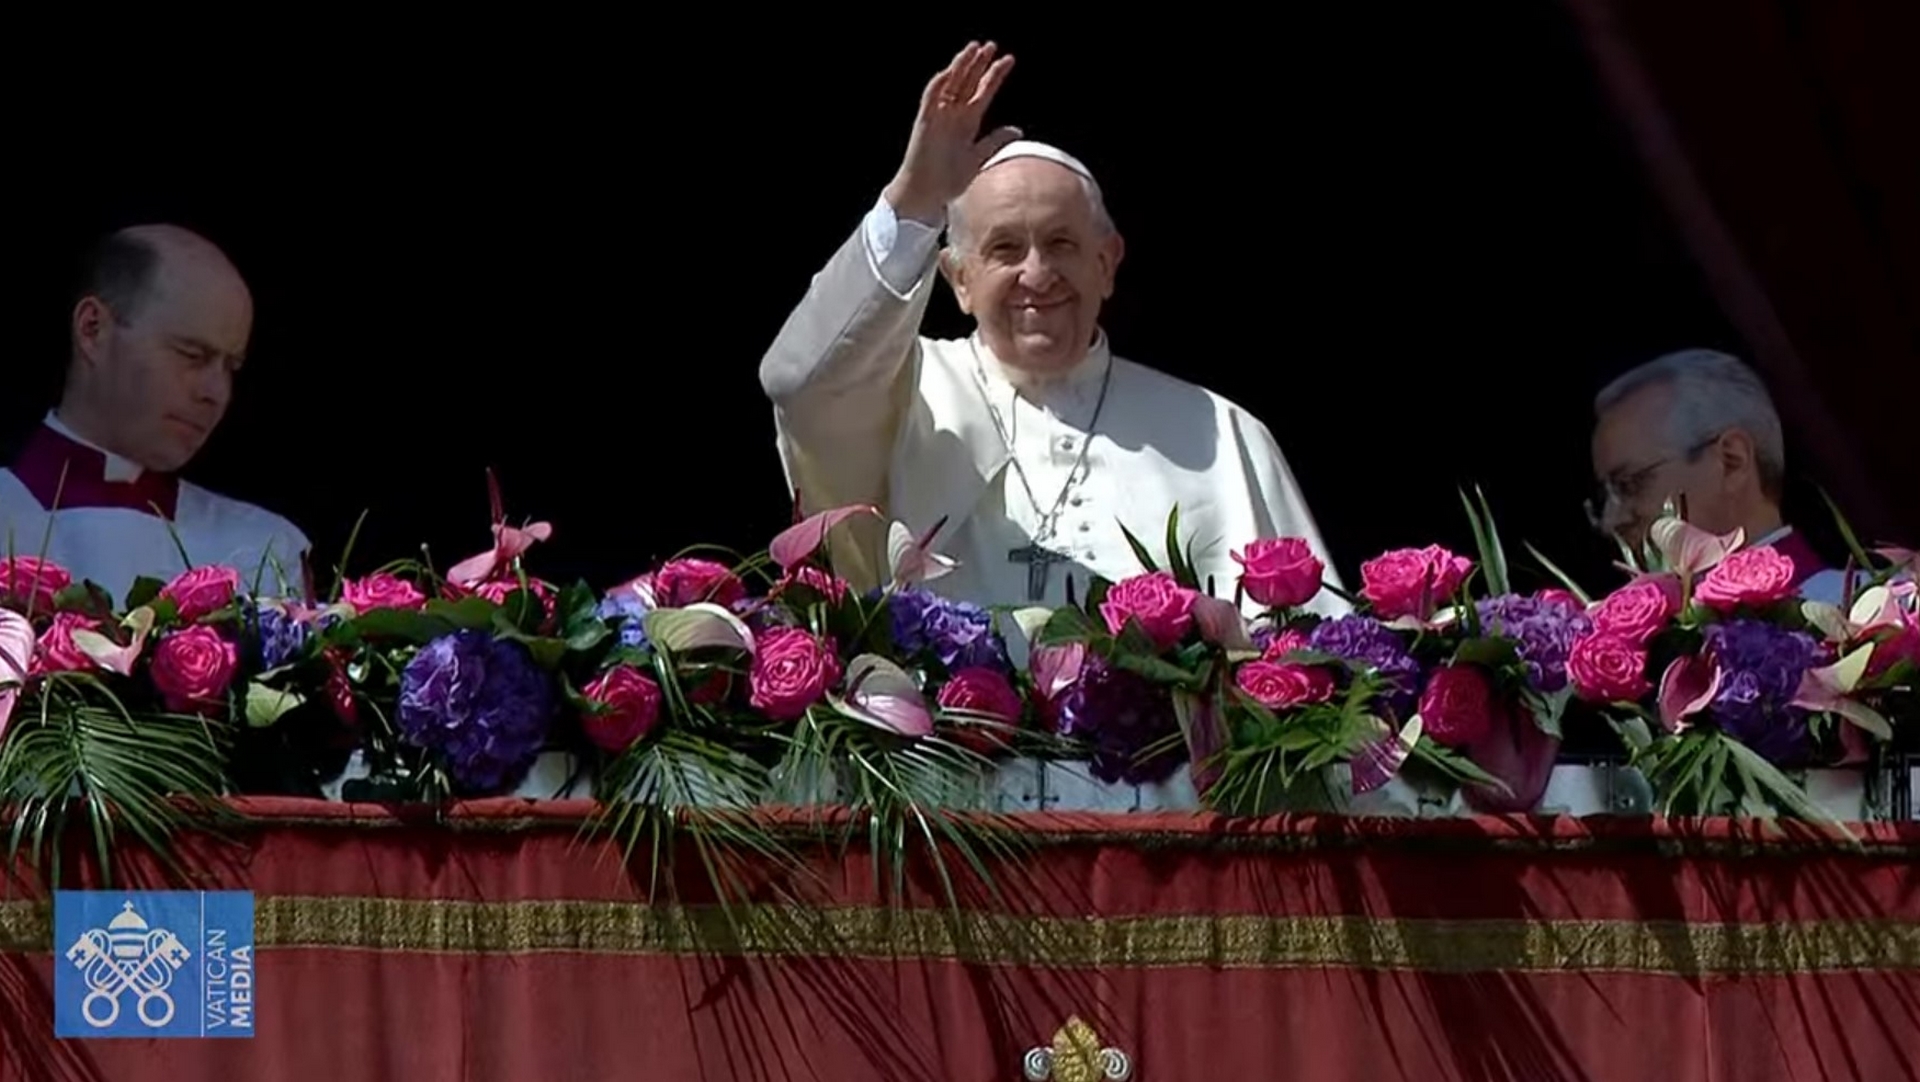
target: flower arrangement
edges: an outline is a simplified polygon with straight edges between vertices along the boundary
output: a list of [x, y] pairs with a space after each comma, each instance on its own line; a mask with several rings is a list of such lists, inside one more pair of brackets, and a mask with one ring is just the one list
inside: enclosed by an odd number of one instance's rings
[[512, 525], [490, 477], [491, 545], [439, 574], [426, 560], [389, 564], [300, 597], [265, 597], [233, 568], [197, 566], [167, 582], [141, 580], [121, 603], [42, 558], [0, 560], [0, 798], [15, 807], [12, 845], [46, 849], [78, 796], [102, 845], [119, 822], [158, 849], [198, 804], [232, 791], [315, 793], [358, 751], [367, 774], [344, 788], [348, 800], [433, 801], [511, 792], [543, 753], [565, 750], [590, 768], [602, 826], [632, 845], [700, 819], [709, 835], [769, 853], [775, 843], [732, 812], [771, 802], [850, 806], [852, 827], [904, 844], [911, 836], [977, 845], [954, 812], [978, 809], [1007, 757], [1080, 759], [1104, 782], [1152, 785], [1187, 767], [1206, 807], [1232, 814], [1344, 807], [1400, 778], [1422, 795], [1490, 811], [1530, 810], [1540, 798], [1573, 702], [1604, 710], [1670, 811], [1818, 816], [1789, 772], [1806, 765], [1861, 762], [1913, 709], [1920, 648], [1913, 554], [1888, 548], [1845, 607], [1796, 601], [1782, 556], [1665, 519], [1633, 580], [1595, 603], [1574, 587], [1517, 592], [1486, 499], [1465, 500], [1478, 558], [1431, 546], [1393, 550], [1363, 563], [1358, 593], [1340, 592], [1301, 538], [1254, 539], [1232, 553], [1241, 568], [1230, 598], [1198, 579], [1174, 509], [1161, 556], [1128, 535], [1142, 571], [1113, 583], [1096, 579], [1060, 610], [1013, 610], [1028, 656], [1016, 666], [999, 613], [940, 595], [936, 583], [955, 563], [898, 522], [887, 533], [887, 583], [861, 593], [832, 573], [827, 540], [840, 524], [881, 514], [866, 505], [801, 518], [752, 560], [682, 554], [611, 590], [556, 586], [532, 574], [527, 554], [553, 533], [547, 522]]
[[1768, 547], [1747, 547], [1740, 531], [1716, 537], [1670, 512], [1653, 526], [1648, 551], [1629, 568], [1636, 576], [1593, 606], [1589, 629], [1575, 644], [1567, 660], [1567, 674], [1580, 697], [1604, 707], [1666, 812], [1697, 815], [1778, 814], [1824, 819], [1787, 772], [1813, 767], [1861, 763], [1895, 734], [1886, 710], [1908, 695], [1920, 668], [1920, 623], [1915, 620], [1914, 582], [1891, 582], [1896, 566], [1873, 573], [1845, 609], [1796, 597], [1792, 560]]

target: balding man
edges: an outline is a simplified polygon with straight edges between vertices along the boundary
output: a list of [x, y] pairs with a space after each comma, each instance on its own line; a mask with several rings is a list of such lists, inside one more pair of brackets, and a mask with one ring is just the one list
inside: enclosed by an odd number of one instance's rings
[[62, 398], [0, 476], [0, 523], [9, 556], [45, 556], [82, 580], [92, 580], [120, 600], [138, 577], [168, 578], [184, 569], [181, 550], [194, 565], [223, 564], [238, 568], [246, 584], [268, 593], [288, 593], [301, 582], [300, 562], [309, 542], [299, 529], [277, 514], [180, 480], [177, 472], [190, 462], [222, 419], [230, 402], [233, 380], [245, 357], [252, 327], [253, 299], [241, 275], [215, 244], [178, 226], [154, 225], [125, 229], [106, 238], [93, 253], [71, 315], [71, 355]]
[[1660, 356], [1617, 377], [1596, 396], [1591, 462], [1600, 487], [1598, 505], [1588, 508], [1598, 528], [1638, 549], [1668, 501], [1683, 501], [1689, 521], [1719, 535], [1741, 530], [1748, 544], [1770, 546], [1793, 560], [1796, 585], [1802, 597], [1838, 604], [1844, 595], [1844, 575], [1826, 564], [1806, 540], [1785, 521], [1781, 510], [1787, 475], [1782, 424], [1765, 385], [1753, 370], [1728, 353], [1692, 348]]
[[[761, 383], [774, 403], [782, 464], [807, 513], [847, 504], [875, 504], [920, 534], [945, 520], [938, 548], [962, 564], [931, 587], [976, 604], [1059, 605], [1064, 602], [1067, 576], [1116, 580], [1142, 570], [1119, 526], [1160, 550], [1167, 515], [1177, 504], [1199, 573], [1230, 597], [1240, 569], [1229, 553], [1260, 537], [1305, 537], [1333, 571], [1308, 508], [1269, 429], [1246, 411], [1207, 390], [1113, 355], [1098, 320], [1112, 291], [1124, 248], [1089, 169], [1073, 156], [1004, 128], [982, 139], [980, 122], [1012, 63], [989, 44], [969, 46], [927, 85], [902, 166], [876, 205], [819, 274], [761, 362]], [[978, 330], [967, 339], [937, 340], [917, 334], [935, 279], [935, 263]], [[836, 568], [859, 586], [879, 581], [870, 534], [863, 545], [834, 547]]]

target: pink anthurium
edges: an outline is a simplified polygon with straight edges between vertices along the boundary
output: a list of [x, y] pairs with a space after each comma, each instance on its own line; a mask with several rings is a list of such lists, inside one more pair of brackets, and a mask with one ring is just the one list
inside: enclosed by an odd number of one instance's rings
[[448, 580], [462, 587], [472, 587], [504, 572], [536, 542], [549, 540], [552, 535], [551, 524], [544, 522], [534, 522], [520, 529], [507, 524], [503, 501], [495, 473], [490, 468], [487, 472], [493, 522], [491, 529], [494, 539], [493, 548], [462, 561], [447, 571]]
[[1395, 776], [1411, 753], [1423, 730], [1422, 719], [1417, 714], [1406, 722], [1397, 735], [1381, 723], [1382, 736], [1358, 748], [1352, 755], [1350, 763], [1352, 793], [1357, 796], [1380, 788]]
[[1744, 531], [1738, 528], [1724, 535], [1717, 535], [1693, 525], [1678, 517], [1663, 517], [1652, 525], [1650, 535], [1668, 570], [1689, 581], [1717, 565], [1730, 553], [1740, 548], [1745, 542]]
[[103, 669], [125, 676], [131, 675], [134, 663], [140, 655], [155, 623], [155, 614], [149, 606], [141, 606], [128, 613], [121, 624], [131, 632], [127, 644], [122, 645], [95, 631], [83, 629], [72, 631], [71, 638], [75, 646]]
[[1661, 679], [1657, 698], [1660, 722], [1671, 733], [1683, 732], [1690, 724], [1687, 718], [1706, 709], [1720, 690], [1724, 673], [1712, 657], [1683, 655], [1672, 660]]
[[1920, 551], [1894, 546], [1883, 546], [1874, 550], [1877, 554], [1890, 560], [1899, 568], [1904, 569], [1905, 574], [1920, 579]]
[[0, 736], [4, 735], [21, 690], [25, 685], [37, 641], [37, 637], [30, 621], [25, 617], [9, 609], [0, 608]]
[[1252, 640], [1243, 613], [1229, 601], [1205, 595], [1195, 598], [1192, 608], [1193, 618], [1205, 641], [1223, 648], [1229, 660], [1237, 661], [1258, 657], [1261, 652]]
[[1825, 602], [1807, 601], [1801, 605], [1803, 616], [1833, 644], [1846, 645], [1886, 630], [1896, 630], [1904, 626], [1906, 604], [1916, 588], [1910, 581], [1875, 586], [1861, 592], [1846, 613], [1837, 606]]
[[846, 681], [848, 690], [844, 696], [834, 697], [833, 703], [842, 713], [871, 725], [903, 736], [920, 737], [931, 735], [934, 729], [933, 714], [922, 691], [911, 675], [889, 660], [872, 654], [855, 657], [849, 664]]
[[1892, 727], [1886, 718], [1870, 707], [1850, 697], [1867, 672], [1876, 645], [1870, 643], [1856, 648], [1831, 665], [1811, 670], [1804, 677], [1792, 704], [1811, 711], [1836, 714], [1882, 740], [1892, 740]]
[[1052, 645], [1036, 645], [1031, 649], [1028, 667], [1037, 692], [1042, 698], [1050, 701], [1078, 681], [1087, 659], [1087, 648], [1084, 642], [1071, 642]]
[[898, 520], [892, 523], [889, 530], [888, 550], [892, 581], [895, 589], [902, 589], [939, 578], [953, 571], [959, 565], [956, 559], [931, 551], [932, 543], [947, 521], [944, 517], [922, 536], [916, 539], [908, 526]]
[[879, 507], [871, 505], [850, 505], [816, 513], [789, 527], [774, 538], [769, 547], [769, 555], [783, 571], [787, 571], [814, 555], [825, 543], [827, 535], [834, 527], [859, 515], [880, 515]]
[[650, 642], [670, 654], [705, 648], [737, 649], [752, 655], [755, 649], [752, 631], [738, 616], [723, 606], [709, 602], [700, 602], [679, 608], [657, 608], [646, 611], [642, 624]]

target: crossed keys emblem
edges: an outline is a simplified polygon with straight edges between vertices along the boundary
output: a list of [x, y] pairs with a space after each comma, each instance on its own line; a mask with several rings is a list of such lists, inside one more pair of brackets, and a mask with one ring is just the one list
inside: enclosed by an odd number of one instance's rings
[[83, 933], [66, 953], [67, 959], [80, 970], [90, 990], [82, 1001], [82, 1013], [89, 1025], [105, 1029], [118, 1020], [123, 994], [129, 990], [136, 994], [139, 1019], [151, 1029], [166, 1026], [175, 1014], [175, 1004], [168, 991], [176, 973], [190, 957], [190, 952], [175, 934], [164, 929], [151, 929], [129, 900], [106, 929], [93, 928]]
[[1100, 1036], [1085, 1022], [1077, 1016], [1070, 1018], [1054, 1036], [1051, 1047], [1042, 1046], [1029, 1049], [1023, 1060], [1025, 1076], [1031, 1082], [1125, 1082], [1132, 1077], [1132, 1065], [1128, 1056], [1115, 1047], [1102, 1047]]

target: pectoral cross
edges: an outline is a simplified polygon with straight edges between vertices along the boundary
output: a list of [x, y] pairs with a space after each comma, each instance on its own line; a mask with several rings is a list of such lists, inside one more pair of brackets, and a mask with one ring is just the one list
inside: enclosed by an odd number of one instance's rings
[[1049, 576], [1048, 566], [1053, 563], [1072, 563], [1070, 556], [1048, 549], [1035, 542], [1009, 551], [1009, 563], [1023, 563], [1027, 565], [1027, 580], [1028, 600], [1037, 602], [1044, 599]]

